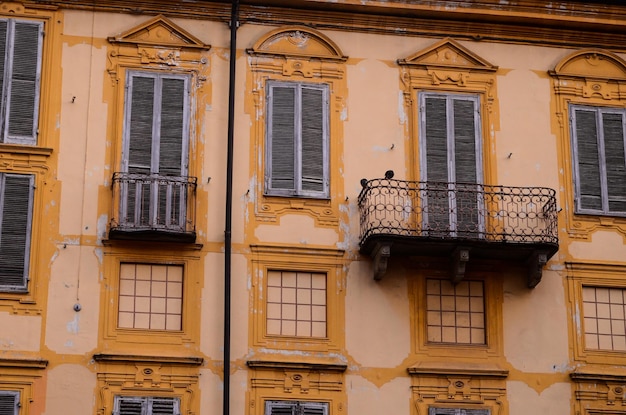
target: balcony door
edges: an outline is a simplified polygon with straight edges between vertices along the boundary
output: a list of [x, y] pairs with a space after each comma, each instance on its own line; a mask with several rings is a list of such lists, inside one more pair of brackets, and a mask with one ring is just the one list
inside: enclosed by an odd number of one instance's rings
[[124, 143], [122, 169], [125, 176], [122, 188], [120, 206], [120, 216], [124, 226], [141, 228], [177, 230], [185, 227], [185, 218], [186, 194], [185, 179], [188, 173], [189, 95], [189, 80], [187, 76], [165, 73], [129, 71], [127, 78], [124, 129]]
[[482, 169], [482, 149], [479, 96], [472, 95], [429, 93], [419, 93], [419, 137], [422, 213], [422, 228], [430, 236], [438, 237], [479, 238], [484, 237], [484, 213], [482, 191], [483, 174]]

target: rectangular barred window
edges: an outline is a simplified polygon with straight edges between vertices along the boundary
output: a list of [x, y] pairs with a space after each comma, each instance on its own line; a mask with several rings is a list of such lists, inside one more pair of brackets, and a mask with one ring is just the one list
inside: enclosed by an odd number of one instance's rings
[[485, 321], [485, 308], [484, 285], [482, 281], [465, 280], [453, 285], [449, 280], [429, 279], [426, 282], [426, 307], [427, 337], [429, 342], [438, 343], [447, 343], [481, 345], [486, 344]]
[[182, 304], [183, 282], [183, 265], [170, 265], [123, 263], [120, 266], [120, 278], [118, 324], [119, 328], [162, 330], [172, 330], [177, 331], [182, 330]]
[[622, 351], [626, 351], [626, 327], [625, 308], [626, 304], [625, 297], [625, 289], [617, 288], [582, 286], [585, 341], [585, 345], [587, 349]]
[[326, 273], [279, 271], [269, 271], [267, 286], [267, 335], [315, 337], [326, 337], [327, 307], [326, 294]]

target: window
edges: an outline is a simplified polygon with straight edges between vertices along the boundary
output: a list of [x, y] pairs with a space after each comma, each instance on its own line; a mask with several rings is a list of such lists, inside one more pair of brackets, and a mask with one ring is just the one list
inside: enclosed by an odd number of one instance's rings
[[309, 84], [293, 82], [268, 82], [267, 88], [268, 94], [267, 152], [266, 161], [266, 183], [265, 187], [267, 195], [317, 197], [326, 199], [329, 195], [328, 162], [329, 130], [328, 86], [323, 84]]
[[625, 315], [626, 305], [626, 289], [622, 288], [583, 286], [582, 291], [583, 310], [584, 318], [585, 347], [590, 349], [601, 350], [626, 351], [626, 319]]
[[485, 329], [485, 318], [484, 287], [482, 281], [463, 280], [454, 285], [449, 280], [433, 279], [426, 279], [426, 304], [427, 336], [429, 342], [442, 343], [473, 344], [484, 345], [486, 340]]
[[145, 397], [123, 397], [117, 396], [115, 399], [113, 415], [180, 415], [180, 403], [179, 399], [175, 398]]
[[19, 403], [20, 399], [19, 392], [15, 391], [0, 391], [0, 415], [18, 415]]
[[0, 173], [0, 291], [26, 291], [28, 284], [32, 211], [33, 199], [34, 175]]
[[328, 403], [314, 402], [284, 401], [265, 401], [265, 415], [329, 415]]
[[0, 134], [2, 142], [9, 143], [28, 144], [32, 145], [36, 143], [38, 115], [40, 75], [43, 29], [43, 23], [10, 19], [0, 19], [0, 88], [2, 96], [0, 111], [1, 130]]
[[435, 233], [440, 232], [452, 236], [463, 236], [464, 231], [474, 235], [484, 229], [484, 220], [481, 214], [481, 202], [478, 196], [478, 189], [476, 185], [482, 183], [482, 144], [480, 128], [479, 97], [475, 95], [458, 95], [434, 93], [420, 93], [420, 177], [426, 182], [427, 194], [423, 220], [425, 229]]
[[574, 163], [576, 213], [626, 215], [626, 189], [623, 185], [626, 181], [625, 134], [626, 110], [622, 109], [572, 105], [570, 111], [572, 132]]
[[470, 409], [448, 408], [436, 408], [430, 407], [429, 410], [428, 415], [490, 415], [490, 410], [486, 409]]
[[168, 265], [121, 263], [120, 270], [119, 303], [118, 328], [161, 330], [182, 330], [183, 265]]
[[314, 337], [326, 337], [326, 273], [277, 271], [268, 272], [267, 293], [267, 335]]
[[122, 173], [117, 175], [121, 182], [120, 218], [122, 226], [173, 229], [185, 230], [186, 220], [186, 204], [188, 163], [189, 113], [189, 77], [184, 75], [129, 71], [127, 75], [127, 90], [125, 112], [123, 153], [122, 160]]

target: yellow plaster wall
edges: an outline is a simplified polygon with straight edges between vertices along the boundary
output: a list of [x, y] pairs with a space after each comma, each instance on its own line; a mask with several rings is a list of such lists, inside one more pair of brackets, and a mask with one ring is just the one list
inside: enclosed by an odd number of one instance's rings
[[68, 413], [68, 406], [71, 407], [71, 412], [87, 414], [94, 413], [95, 403], [94, 389], [96, 384], [96, 374], [91, 371], [87, 364], [89, 360], [85, 359], [82, 363], [64, 363], [52, 368], [48, 369], [47, 386], [44, 415]]
[[38, 352], [41, 346], [41, 330], [42, 316], [30, 316], [14, 315], [4, 312], [0, 312], [0, 327], [2, 327], [0, 334], [0, 351], [5, 353], [10, 352]]
[[346, 375], [346, 386], [348, 398], [346, 413], [366, 414], [385, 413], [400, 413], [407, 414], [412, 413], [411, 408], [411, 396], [410, 379], [408, 377], [398, 377], [382, 384], [374, 384], [380, 379], [372, 380], [356, 375]]
[[507, 393], [510, 405], [509, 415], [524, 415], [529, 413], [546, 414], [566, 414], [571, 413], [571, 385], [567, 383], [558, 383], [544, 390], [535, 390], [531, 380], [530, 385], [520, 382], [507, 382]]

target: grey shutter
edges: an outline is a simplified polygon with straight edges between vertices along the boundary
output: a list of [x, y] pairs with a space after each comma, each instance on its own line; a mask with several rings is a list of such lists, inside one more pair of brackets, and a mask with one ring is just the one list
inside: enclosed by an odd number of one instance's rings
[[137, 398], [127, 398], [118, 398], [117, 407], [115, 412], [114, 410], [114, 415], [147, 415], [144, 410], [146, 403], [145, 399]]
[[137, 75], [130, 76], [130, 98], [128, 102], [130, 103], [130, 115], [127, 135], [128, 137], [128, 173], [150, 174], [152, 171], [152, 155], [153, 135], [155, 88], [155, 78]]
[[430, 407], [429, 410], [428, 415], [490, 415], [490, 409], [474, 409], [452, 408], [436, 408]]
[[426, 226], [432, 236], [447, 235], [450, 229], [450, 203], [447, 184], [450, 180], [448, 172], [448, 132], [447, 105], [445, 97], [426, 97], [424, 101], [424, 109], [423, 126], [425, 145], [425, 156], [422, 160], [426, 163], [427, 195], [426, 217], [427, 221]]
[[476, 137], [476, 118], [477, 110], [475, 100], [453, 99], [454, 135], [454, 165], [455, 169], [454, 204], [456, 221], [455, 228], [458, 237], [469, 236], [476, 236], [479, 231], [479, 197], [477, 185], [478, 181]]
[[[0, 92], [1, 96], [0, 103], [0, 113], [5, 114], [8, 100], [7, 97], [8, 92], [7, 90], [9, 83], [6, 79], [6, 70], [7, 66], [10, 67], [10, 62], [7, 62], [7, 53], [12, 49], [9, 43], [8, 30], [8, 20], [0, 20]], [[2, 127], [1, 130], [3, 131], [2, 136], [4, 141], [6, 126], [6, 120], [2, 117], [1, 123]]]
[[301, 173], [302, 181], [302, 191], [325, 192], [325, 187], [324, 179], [325, 163], [324, 145], [325, 139], [325, 103], [323, 90], [304, 87], [302, 89], [302, 111], [301, 133], [302, 147], [301, 151], [302, 169]]
[[27, 286], [29, 254], [30, 248], [30, 232], [32, 216], [33, 175], [2, 174], [2, 219], [0, 231], [0, 288], [12, 290], [26, 290]]
[[295, 121], [296, 89], [294, 87], [276, 86], [270, 86], [270, 119], [268, 133], [271, 140], [269, 144], [270, 157], [269, 188], [271, 190], [277, 189], [288, 190], [293, 193], [295, 190], [295, 147], [296, 143], [295, 130], [296, 126]]
[[8, 142], [18, 142], [36, 144], [36, 137], [38, 101], [40, 56], [42, 31], [42, 24], [19, 21], [14, 22], [13, 51], [7, 115], [8, 122], [6, 138]]
[[602, 113], [602, 120], [604, 143], [604, 147], [608, 203], [608, 212], [626, 212], [626, 166], [624, 142], [624, 115], [621, 113], [607, 113]]
[[158, 169], [159, 175], [170, 176], [182, 176], [183, 162], [183, 142], [185, 135], [184, 127], [185, 125], [185, 105], [186, 95], [185, 80], [178, 78], [164, 78], [162, 80], [161, 94], [160, 131], [159, 164]]
[[0, 415], [15, 415], [18, 413], [19, 393], [15, 391], [0, 391]]
[[115, 400], [113, 415], [180, 415], [180, 402], [178, 398], [139, 397], [116, 397]]
[[575, 121], [576, 159], [577, 169], [579, 208], [585, 210], [602, 210], [603, 206], [602, 199], [602, 191], [600, 167], [600, 160], [596, 111], [590, 110], [577, 109], [574, 111]]
[[265, 406], [265, 415], [329, 415], [329, 404], [322, 402], [309, 402], [287, 401], [266, 401]]
[[173, 398], [147, 398], [150, 405], [150, 410], [149, 415], [179, 415], [178, 400]]

